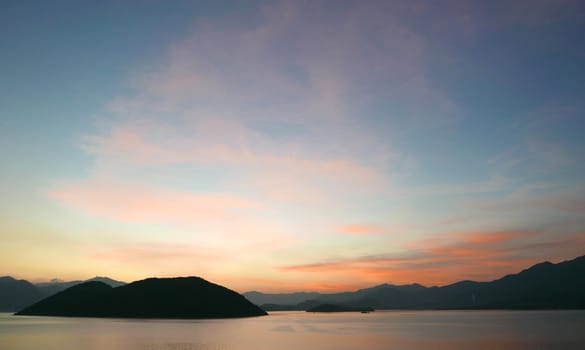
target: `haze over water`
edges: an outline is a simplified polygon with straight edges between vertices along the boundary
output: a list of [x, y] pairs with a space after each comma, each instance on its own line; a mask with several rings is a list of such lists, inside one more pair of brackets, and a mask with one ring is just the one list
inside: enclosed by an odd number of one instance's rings
[[523, 350], [546, 349], [569, 349], [582, 350], [585, 346], [585, 311], [378, 311], [370, 314], [353, 313], [317, 314], [301, 312], [277, 312], [265, 317], [212, 320], [139, 320], [13, 316], [9, 314], [0, 314], [0, 343], [3, 349], [18, 350], [92, 350], [97, 349], [124, 350], [236, 350], [279, 349], [283, 350], [372, 349], [416, 350], [423, 349], [456, 350], [478, 349]]

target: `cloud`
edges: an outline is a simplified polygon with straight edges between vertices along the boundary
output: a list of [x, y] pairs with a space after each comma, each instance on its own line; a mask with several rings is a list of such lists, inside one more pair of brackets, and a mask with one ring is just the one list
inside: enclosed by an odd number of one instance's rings
[[[85, 177], [59, 182], [50, 193], [51, 198], [75, 211], [124, 223], [164, 225], [172, 241], [179, 241], [175, 232], [187, 228], [196, 244], [212, 253], [224, 250], [235, 256], [241, 254], [258, 264], [270, 265], [281, 247], [298, 239], [309, 245], [331, 231], [348, 235], [343, 240], [365, 240], [358, 257], [328, 261], [332, 250], [323, 249], [324, 262], [286, 266], [277, 271], [295, 274], [318, 272], [320, 277], [308, 280], [313, 285], [329, 288], [318, 279], [331, 276], [328, 286], [345, 285], [342, 279], [354, 275], [356, 283], [418, 281], [439, 285], [461, 278], [490, 279], [544, 258], [564, 256], [574, 251], [573, 240], [560, 240], [554, 251], [545, 253], [555, 239], [534, 230], [514, 230], [502, 220], [501, 229], [473, 229], [469, 232], [440, 234], [444, 228], [421, 228], [412, 235], [440, 233], [434, 240], [423, 241], [418, 235], [414, 246], [401, 246], [399, 238], [385, 240], [392, 251], [403, 249], [409, 253], [363, 255], [364, 251], [380, 252], [380, 237], [390, 237], [401, 228], [383, 220], [364, 221], [339, 215], [372, 209], [379, 215], [387, 209], [385, 202], [408, 199], [404, 206], [428, 205], [429, 196], [480, 196], [511, 191], [523, 184], [515, 177], [488, 175], [483, 179], [447, 184], [397, 186], [394, 182], [401, 161], [414, 155], [415, 150], [399, 149], [394, 138], [411, 138], [407, 144], [415, 149], [427, 134], [415, 132], [422, 129], [434, 134], [437, 127], [452, 126], [463, 116], [459, 107], [427, 76], [435, 35], [424, 37], [421, 33], [428, 29], [452, 33], [467, 27], [470, 37], [502, 18], [482, 18], [480, 9], [475, 5], [445, 6], [448, 16], [429, 22], [429, 28], [417, 30], [404, 24], [404, 16], [422, 18], [437, 9], [437, 5], [387, 2], [356, 2], [331, 4], [318, 2], [285, 2], [264, 6], [250, 18], [198, 23], [192, 33], [168, 46], [163, 64], [152, 71], [140, 73], [132, 78], [132, 93], [116, 97], [105, 110], [96, 130], [81, 138], [81, 148], [95, 160]], [[526, 144], [525, 152], [531, 163], [545, 160], [547, 165], [569, 166], [575, 162], [564, 147], [534, 141]], [[157, 248], [124, 248], [110, 257], [129, 255], [136, 261], [163, 258], [156, 255]], [[574, 202], [547, 200], [538, 203], [580, 212], [582, 204], [578, 198]], [[431, 215], [415, 208], [407, 214], [425, 225]], [[179, 250], [176, 261], [190, 260], [190, 253]], [[448, 198], [433, 213], [440, 213], [452, 204]], [[217, 265], [226, 266], [228, 260], [218, 259]]]
[[[322, 4], [284, 2], [261, 7], [250, 21], [230, 20], [198, 23], [192, 34], [170, 45], [165, 62], [155, 70], [138, 74], [132, 79], [133, 93], [114, 99], [101, 117], [97, 131], [83, 137], [81, 147], [96, 159], [87, 179], [71, 181], [67, 188], [54, 191], [51, 197], [85, 211], [106, 212], [92, 186], [104, 178], [129, 183], [137, 175], [144, 178], [157, 174], [172, 174], [182, 182], [193, 171], [214, 177], [208, 192], [253, 193], [257, 199], [305, 206], [332, 206], [352, 200], [355, 195], [366, 196], [387, 191], [392, 185], [389, 174], [393, 162], [401, 156], [392, 146], [387, 134], [364, 113], [371, 103], [393, 101], [404, 104], [399, 110], [420, 105], [416, 101], [425, 100], [434, 113], [390, 113], [385, 118], [402, 120], [405, 128], [409, 120], [452, 114], [452, 104], [447, 97], [427, 83], [425, 77], [425, 40], [400, 23], [401, 6], [344, 4], [332, 11]], [[123, 220], [139, 215], [124, 211], [108, 214]], [[157, 184], [147, 194], [158, 191], [156, 186], [181, 191], [175, 184]], [[172, 214], [167, 211], [167, 219], [184, 220], [185, 213]], [[109, 189], [103, 183], [99, 192], [118, 192], [116, 185]], [[194, 199], [183, 199], [187, 207], [197, 206]], [[147, 213], [156, 208], [144, 208]], [[192, 208], [203, 213], [203, 208]]]
[[[584, 5], [578, 0], [561, 0], [552, 2], [545, 0], [520, 0], [512, 2], [500, 2], [468, 1], [464, 3], [454, 0], [437, 2], [412, 1], [406, 3], [411, 6], [401, 13], [406, 22], [424, 23], [423, 28], [433, 35], [434, 39], [438, 41], [447, 40], [451, 45], [455, 40], [473, 43], [479, 42], [482, 36], [491, 35], [495, 32], [503, 32], [514, 31], [518, 28], [535, 27], [561, 23], [580, 23]], [[539, 39], [543, 42], [550, 38], [545, 35], [540, 35]]]
[[[271, 153], [281, 156], [296, 152], [301, 159], [328, 158], [358, 158], [370, 166], [373, 156], [392, 153], [384, 139], [387, 135], [368, 124], [363, 110], [372, 99], [429, 101], [429, 95], [445, 96], [425, 83], [424, 41], [401, 24], [393, 6], [349, 6], [330, 11], [316, 4], [284, 3], [264, 7], [252, 27], [241, 23], [199, 24], [193, 35], [171, 46], [168, 62], [157, 71], [136, 79], [134, 96], [120, 98], [112, 104], [112, 112], [124, 122], [134, 124], [131, 134], [124, 127], [94, 138], [94, 153], [114, 155], [121, 153], [130, 158], [136, 152], [136, 159], [143, 159], [144, 152], [154, 153], [152, 149], [144, 145], [144, 139], [168, 142], [172, 140], [163, 136], [170, 129], [183, 136], [180, 140], [198, 140], [197, 145], [222, 145], [224, 149]], [[278, 122], [300, 131], [294, 139], [284, 140], [274, 133], [263, 133], [252, 126]], [[405, 122], [419, 116], [409, 112]], [[439, 106], [433, 106], [435, 116], [443, 109]], [[153, 153], [172, 160], [172, 155]], [[399, 115], [387, 115], [393, 119]]]
[[204, 223], [222, 220], [226, 220], [230, 215], [257, 207], [256, 203], [236, 196], [217, 194], [192, 194], [187, 192], [156, 188], [132, 183], [125, 183], [94, 179], [87, 181], [70, 182], [51, 192], [50, 196], [67, 206], [74, 208], [90, 215], [96, 215], [124, 222], [155, 223]]
[[[51, 197], [70, 209], [103, 220], [131, 225], [118, 228], [121, 232], [116, 239], [115, 248], [99, 248], [99, 253], [90, 254], [92, 258], [107, 257], [103, 260], [119, 261], [121, 269], [142, 265], [152, 267], [153, 259], [161, 259], [178, 268], [193, 256], [210, 255], [210, 265], [233, 264], [240, 260], [249, 260], [295, 243], [295, 239], [284, 224], [270, 218], [271, 209], [246, 197], [219, 193], [198, 193], [155, 186], [133, 182], [124, 182], [107, 179], [93, 179], [85, 181], [64, 182], [50, 193]], [[141, 241], [149, 238], [158, 243], [132, 243], [137, 240]], [[145, 228], [155, 228], [154, 232]], [[178, 248], [173, 255], [173, 248]]]
[[154, 265], [167, 264], [188, 266], [197, 261], [206, 261], [219, 258], [219, 256], [205, 251], [205, 250], [183, 243], [181, 244], [145, 242], [139, 242], [121, 246], [93, 248], [92, 258], [113, 263], [120, 266], [128, 263], [134, 267], [139, 267], [144, 268], [147, 264], [149, 268]]
[[262, 139], [257, 143], [266, 142], [257, 135], [236, 123], [216, 121], [204, 121], [199, 124], [205, 134], [220, 135], [214, 138], [204, 136], [200, 139], [196, 130], [183, 129], [179, 130], [152, 123], [147, 128], [129, 125], [123, 125], [111, 130], [108, 136], [86, 138], [85, 149], [98, 156], [94, 176], [113, 177], [117, 173], [148, 167], [157, 167], [163, 171], [171, 166], [184, 165], [220, 172], [231, 191], [238, 192], [245, 188], [254, 190], [259, 194], [272, 200], [308, 204], [322, 203], [330, 194], [343, 187], [345, 192], [378, 191], [388, 186], [387, 181], [378, 170], [348, 157], [326, 157], [282, 149], [276, 147], [264, 147], [254, 146], [255, 140]]
[[489, 212], [491, 213], [504, 212], [508, 213], [525, 211], [533, 214], [538, 213], [542, 216], [546, 217], [557, 216], [560, 212], [565, 216], [572, 216], [578, 219], [582, 219], [581, 214], [585, 213], [585, 195], [579, 187], [563, 186], [561, 190], [558, 186], [549, 186], [553, 189], [537, 187], [532, 190], [528, 189], [527, 191], [519, 190], [506, 197], [493, 199], [475, 200], [471, 200], [465, 203], [465, 205], [474, 207], [483, 213]]
[[341, 282], [348, 276], [357, 276], [356, 287], [364, 284], [387, 283], [403, 284], [416, 282], [428, 285], [443, 285], [466, 279], [482, 281], [492, 280], [511, 273], [515, 273], [535, 263], [551, 259], [557, 261], [577, 256], [583, 253], [579, 247], [585, 242], [585, 233], [574, 234], [563, 237], [552, 236], [539, 232], [478, 232], [472, 233], [454, 232], [415, 242], [402, 248], [404, 253], [372, 255], [306, 264], [280, 266], [281, 270], [294, 275], [298, 273], [304, 274], [327, 275], [327, 279], [332, 283]]
[[218, 262], [224, 262], [230, 259], [229, 253], [209, 249], [202, 245], [198, 245], [188, 241], [175, 243], [167, 242], [144, 241], [140, 242], [125, 242], [114, 246], [110, 245], [88, 246], [83, 248], [94, 266], [98, 266], [102, 269], [115, 270], [116, 275], [129, 281], [156, 276], [161, 277], [190, 276], [200, 276], [206, 278], [211, 278], [218, 273]]
[[335, 232], [352, 235], [377, 235], [382, 234], [386, 235], [395, 233], [406, 229], [406, 227], [390, 227], [382, 225], [370, 223], [354, 223], [340, 226], [335, 228]]

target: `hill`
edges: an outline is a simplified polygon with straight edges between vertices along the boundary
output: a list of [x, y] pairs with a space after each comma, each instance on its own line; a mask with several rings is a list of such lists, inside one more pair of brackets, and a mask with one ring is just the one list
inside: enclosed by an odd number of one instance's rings
[[124, 285], [125, 282], [118, 281], [105, 277], [97, 277], [83, 281], [79, 280], [75, 281], [68, 281], [54, 280], [50, 282], [40, 283], [33, 284], [25, 280], [17, 280], [9, 276], [0, 277], [0, 312], [13, 312], [19, 310], [40, 300], [64, 290], [70, 287], [89, 281], [101, 281], [113, 287]]
[[114, 288], [102, 282], [96, 281], [88, 282], [74, 286], [41, 301], [18, 312], [18, 315], [64, 316], [87, 317], [146, 318], [176, 318], [180, 319], [203, 318], [224, 318], [258, 316], [267, 314], [239, 294], [229, 289], [197, 277], [186, 277], [184, 278], [150, 278]]
[[49, 282], [39, 283], [34, 284], [39, 290], [44, 298], [55, 294], [73, 286], [87, 282], [98, 281], [102, 282], [110, 286], [115, 287], [121, 286], [127, 283], [119, 281], [106, 277], [96, 276], [90, 279], [84, 280], [67, 281], [55, 280]]
[[8, 312], [18, 310], [42, 298], [42, 293], [32, 284], [24, 280], [17, 280], [9, 276], [0, 277], [0, 312]]

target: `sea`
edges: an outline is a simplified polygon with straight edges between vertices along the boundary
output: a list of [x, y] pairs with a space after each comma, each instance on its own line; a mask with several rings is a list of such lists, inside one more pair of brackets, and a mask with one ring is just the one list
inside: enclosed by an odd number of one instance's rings
[[332, 313], [274, 312], [267, 316], [250, 318], [203, 320], [115, 319], [16, 316], [6, 313], [0, 314], [0, 350], [174, 350], [252, 350], [273, 349], [277, 350], [378, 349], [413, 350], [424, 349], [449, 350], [488, 349], [492, 350], [585, 349], [585, 311], [377, 311], [369, 313]]

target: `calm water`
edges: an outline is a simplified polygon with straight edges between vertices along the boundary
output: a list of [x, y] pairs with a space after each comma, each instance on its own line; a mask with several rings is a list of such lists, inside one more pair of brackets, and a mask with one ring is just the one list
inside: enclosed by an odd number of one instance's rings
[[378, 311], [370, 314], [351, 313], [329, 314], [313, 314], [301, 312], [277, 312], [265, 317], [223, 320], [140, 320], [37, 317], [13, 316], [9, 314], [0, 314], [0, 348], [8, 350], [88, 350], [97, 349], [130, 350], [238, 350], [277, 349], [281, 350], [342, 349], [510, 349], [520, 350], [529, 349], [585, 349], [585, 311], [468, 311], [388, 312]]

